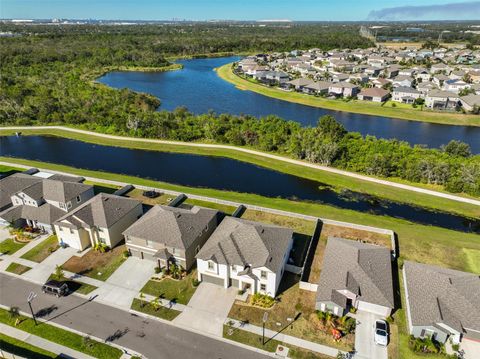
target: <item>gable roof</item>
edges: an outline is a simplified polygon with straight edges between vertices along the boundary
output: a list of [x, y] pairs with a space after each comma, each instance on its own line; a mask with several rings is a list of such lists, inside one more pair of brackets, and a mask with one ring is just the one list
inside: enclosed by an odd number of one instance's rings
[[347, 289], [358, 296], [362, 301], [387, 307], [394, 308], [393, 284], [391, 264], [391, 254], [389, 249], [384, 247], [341, 238], [330, 237], [327, 243], [317, 293], [317, 301], [331, 301], [345, 308], [343, 301], [344, 297], [339, 291]]
[[476, 274], [458, 271], [420, 263], [405, 261], [403, 269], [405, 276], [405, 287], [408, 294], [407, 299], [412, 325], [431, 325], [439, 323], [443, 323], [460, 332], [464, 332], [465, 329], [480, 331], [480, 276]]
[[364, 96], [379, 97], [383, 98], [384, 97], [390, 94], [391, 93], [387, 90], [381, 88], [373, 87], [371, 88], [365, 88], [361, 90], [360, 95]]
[[0, 213], [0, 218], [1, 218], [9, 222], [13, 222], [20, 219], [26, 219], [30, 220], [37, 221], [44, 224], [51, 224], [57, 220], [65, 214], [66, 212], [48, 203], [44, 203], [44, 204], [38, 207], [25, 205], [22, 205], [11, 207]]
[[15, 173], [11, 175], [1, 179], [0, 182], [0, 209], [11, 204], [11, 196], [21, 190], [30, 186], [34, 184], [42, 181], [42, 178], [36, 177], [29, 175], [21, 173]]
[[245, 220], [233, 217], [226, 217], [217, 228], [203, 247], [195, 257], [204, 260], [212, 260], [218, 264], [251, 266], [253, 268], [265, 267], [276, 273], [282, 266], [287, 251], [292, 240], [293, 231], [289, 229], [277, 226]]
[[140, 201], [134, 199], [108, 194], [104, 193], [100, 193], [66, 215], [60, 218], [55, 224], [61, 226], [68, 225], [65, 221], [70, 222], [73, 227], [85, 227], [89, 228], [95, 226], [106, 228], [110, 227], [139, 205], [141, 205]]
[[211, 220], [217, 216], [218, 211], [196, 206], [190, 209], [156, 205], [137, 221], [124, 231], [124, 235], [164, 244], [169, 247], [177, 248], [186, 250], [203, 234]]

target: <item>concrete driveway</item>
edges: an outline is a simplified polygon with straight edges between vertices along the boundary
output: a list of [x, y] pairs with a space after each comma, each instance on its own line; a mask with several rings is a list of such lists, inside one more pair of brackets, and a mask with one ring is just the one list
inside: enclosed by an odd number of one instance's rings
[[460, 346], [460, 350], [464, 352], [463, 358], [466, 359], [475, 359], [480, 358], [480, 341], [477, 341], [469, 339], [463, 338], [461, 343]]
[[9, 238], [11, 238], [11, 236], [7, 227], [3, 226], [0, 226], [0, 242], [1, 242]]
[[388, 353], [387, 348], [375, 344], [374, 339], [374, 333], [375, 321], [378, 319], [384, 319], [379, 316], [371, 313], [359, 311], [356, 314], [355, 348], [356, 350], [355, 358], [360, 359], [388, 359]]
[[226, 289], [220, 286], [210, 283], [202, 282], [199, 286], [189, 302], [187, 307], [178, 317], [173, 320], [175, 324], [222, 337], [223, 333], [223, 325], [234, 302], [238, 290], [235, 288], [230, 288]]
[[91, 293], [93, 295], [98, 295], [98, 299], [107, 303], [124, 308], [129, 309], [134, 298], [154, 273], [155, 262], [154, 262], [133, 257], [129, 257], [98, 289]]
[[23, 276], [28, 279], [39, 284], [43, 284], [55, 270], [57, 265], [62, 265], [69, 259], [76, 254], [77, 250], [68, 246], [67, 248], [60, 248], [48, 256], [45, 260], [38, 264], [33, 267], [30, 271], [26, 272]]

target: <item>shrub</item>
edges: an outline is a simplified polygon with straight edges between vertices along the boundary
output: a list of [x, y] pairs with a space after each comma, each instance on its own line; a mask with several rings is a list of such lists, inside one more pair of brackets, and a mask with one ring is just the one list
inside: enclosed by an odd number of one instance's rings
[[126, 251], [123, 251], [123, 257], [126, 258], [130, 257], [131, 255], [129, 251], [128, 250], [124, 250]]
[[192, 283], [193, 287], [197, 287], [200, 283], [200, 282], [197, 278], [193, 278], [195, 279], [192, 279]]
[[157, 266], [154, 268], [155, 273], [158, 274], [163, 271], [161, 269], [161, 268]]
[[418, 353], [440, 353], [442, 350], [442, 345], [436, 341], [430, 338], [415, 338], [412, 334], [409, 338], [408, 344], [411, 350]]
[[250, 300], [250, 304], [264, 308], [271, 308], [275, 303], [275, 299], [272, 297], [268, 295], [259, 293], [255, 293], [257, 294], [252, 295]]

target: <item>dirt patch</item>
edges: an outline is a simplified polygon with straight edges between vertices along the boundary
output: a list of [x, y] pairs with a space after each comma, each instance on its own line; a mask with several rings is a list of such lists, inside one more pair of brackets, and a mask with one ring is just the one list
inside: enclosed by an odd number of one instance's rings
[[147, 205], [153, 206], [154, 205], [169, 205], [167, 204], [177, 196], [166, 194], [159, 193], [161, 194], [158, 197], [154, 198], [148, 198], [144, 196], [143, 195], [143, 190], [139, 189], [133, 189], [133, 190], [127, 193], [126, 196], [127, 197], [139, 200], [140, 201]]
[[316, 224], [316, 222], [294, 217], [285, 216], [266, 212], [247, 209], [241, 218], [244, 219], [267, 223], [289, 228], [298, 233], [312, 235]]

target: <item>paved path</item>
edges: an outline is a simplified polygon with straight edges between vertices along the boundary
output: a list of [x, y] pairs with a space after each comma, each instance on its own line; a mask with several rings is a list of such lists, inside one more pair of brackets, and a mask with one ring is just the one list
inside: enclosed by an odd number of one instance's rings
[[149, 302], [154, 301], [152, 300], [158, 299], [159, 303], [163, 306], [168, 308], [169, 309], [173, 309], [179, 311], [184, 311], [187, 307], [186, 305], [180, 304], [166, 299], [158, 298], [154, 296], [147, 294], [143, 294], [143, 298], [140, 298], [140, 294], [139, 293], [136, 297], [136, 298]]
[[66, 356], [71, 358], [82, 359], [96, 359], [93, 357], [69, 348], [50, 341], [13, 327], [0, 323], [0, 332], [10, 337], [17, 339], [34, 346], [40, 348], [44, 349], [55, 354], [60, 355]]
[[190, 300], [187, 307], [183, 310], [181, 314], [175, 318], [173, 322], [179, 325], [186, 326], [212, 334], [221, 337], [223, 336], [223, 325], [235, 300], [238, 289], [232, 288], [226, 289], [220, 286], [210, 283], [202, 282], [199, 286]]
[[40, 263], [35, 263], [31, 270], [30, 270], [23, 275], [26, 278], [36, 283], [42, 284], [45, 283], [50, 276], [55, 270], [57, 265], [62, 265], [70, 258], [75, 255], [76, 251], [74, 248], [69, 247], [67, 248], [59, 248], [54, 252], [50, 254], [47, 258]]
[[378, 319], [384, 319], [379, 316], [369, 313], [361, 311], [357, 311], [356, 315], [355, 346], [356, 351], [355, 356], [356, 359], [387, 359], [388, 355], [387, 347], [377, 345], [374, 341], [374, 333], [375, 321]]
[[[265, 333], [266, 339], [274, 339], [284, 343], [303, 348], [333, 357], [337, 357], [338, 352], [346, 353], [345, 352], [334, 348], [316, 343], [291, 336], [282, 333], [278, 333], [269, 329], [265, 329]], [[233, 327], [242, 330], [254, 333], [261, 336], [263, 335], [263, 328], [250, 324], [241, 322], [237, 320], [229, 319], [227, 321], [233, 322]]]
[[258, 156], [289, 163], [345, 176], [361, 180], [405, 190], [429, 195], [475, 205], [480, 206], [480, 200], [466, 198], [452, 194], [435, 191], [421, 188], [410, 185], [403, 184], [375, 178], [359, 174], [330, 167], [323, 166], [281, 156], [263, 152], [234, 146], [209, 144], [193, 143], [148, 139], [111, 135], [61, 126], [14, 126], [12, 127], [4, 127], [5, 130], [21, 130], [38, 129], [42, 130], [49, 129], [60, 130], [89, 135], [104, 138], [119, 140], [140, 142], [155, 143], [182, 146], [223, 149], [251, 154]]
[[244, 359], [258, 359], [267, 358], [266, 353], [220, 338], [214, 338], [205, 333], [200, 333], [183, 329], [161, 321], [148, 319], [94, 301], [88, 301], [76, 295], [71, 295], [59, 299], [53, 296], [41, 293], [40, 286], [36, 285], [17, 277], [0, 274], [0, 304], [7, 306], [17, 305], [22, 311], [27, 312], [28, 308], [26, 297], [30, 291], [36, 291], [38, 295], [33, 304], [35, 310], [55, 306], [55, 310], [48, 316], [44, 318], [57, 325], [61, 325], [103, 340], [113, 335], [118, 334], [113, 343], [141, 353], [151, 359], [191, 358], [202, 359]]

